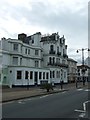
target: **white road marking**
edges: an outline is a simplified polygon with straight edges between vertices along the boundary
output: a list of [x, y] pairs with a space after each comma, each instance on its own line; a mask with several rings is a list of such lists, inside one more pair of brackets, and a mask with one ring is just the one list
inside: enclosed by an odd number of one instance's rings
[[85, 113], [87, 111], [75, 109], [74, 111], [77, 112]]
[[80, 91], [84, 89], [82, 89], [77, 89], [77, 91]]
[[79, 117], [83, 118], [86, 114], [85, 113], [81, 113], [79, 116]]
[[85, 112], [86, 110], [86, 104], [90, 102], [90, 101], [86, 101], [83, 103], [83, 108]]
[[81, 113], [79, 114], [79, 118], [83, 118], [86, 114], [86, 111], [82, 110], [75, 109], [74, 111], [77, 112]]
[[26, 102], [27, 101], [33, 100], [30, 98], [28, 99], [23, 100]]
[[65, 91], [61, 93], [66, 93], [66, 91]]
[[52, 95], [54, 94], [49, 94]]
[[18, 101], [18, 103], [22, 104], [26, 104], [25, 103], [24, 101]]
[[44, 98], [50, 95], [43, 95], [45, 96], [41, 96], [40, 98]]
[[90, 89], [86, 89], [85, 91], [88, 91], [86, 92], [90, 91]]

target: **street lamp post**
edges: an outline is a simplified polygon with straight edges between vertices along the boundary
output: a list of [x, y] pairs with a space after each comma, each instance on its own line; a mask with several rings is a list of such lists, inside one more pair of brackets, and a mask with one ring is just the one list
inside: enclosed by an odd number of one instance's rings
[[82, 50], [82, 74], [83, 86], [85, 85], [85, 77], [84, 79], [85, 72], [84, 59], [84, 52], [85, 50], [90, 51], [90, 49], [86, 48], [84, 49], [83, 47], [82, 49], [78, 49], [77, 52], [78, 54], [80, 50], [81, 52]]

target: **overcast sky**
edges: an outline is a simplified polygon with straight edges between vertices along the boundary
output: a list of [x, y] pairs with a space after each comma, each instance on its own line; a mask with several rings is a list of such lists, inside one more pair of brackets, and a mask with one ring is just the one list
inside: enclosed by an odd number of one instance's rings
[[[88, 47], [88, 1], [90, 0], [0, 0], [0, 38], [4, 37], [9, 38], [17, 38], [17, 34], [20, 33], [25, 33], [28, 35], [34, 34], [35, 32], [39, 32], [39, 31], [43, 34], [45, 34], [49, 33], [50, 34], [54, 32], [59, 32], [59, 34], [62, 38], [62, 35], [64, 35], [66, 40], [66, 44], [68, 45], [68, 51], [69, 57], [73, 58], [77, 59], [76, 60], [81, 58], [81, 53], [80, 51], [77, 55], [76, 51], [77, 49], [86, 48]], [[87, 52], [85, 52], [85, 59], [87, 56]]]

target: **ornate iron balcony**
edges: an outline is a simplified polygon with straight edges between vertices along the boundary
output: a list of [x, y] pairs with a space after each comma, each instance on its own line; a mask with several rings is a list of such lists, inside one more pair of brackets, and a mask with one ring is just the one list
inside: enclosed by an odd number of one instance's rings
[[47, 65], [50, 65], [55, 66], [55, 63], [48, 62]]
[[57, 55], [61, 55], [61, 52], [57, 52]]
[[68, 55], [64, 54], [63, 55], [64, 58], [68, 58]]
[[49, 51], [49, 54], [55, 54], [55, 51]]

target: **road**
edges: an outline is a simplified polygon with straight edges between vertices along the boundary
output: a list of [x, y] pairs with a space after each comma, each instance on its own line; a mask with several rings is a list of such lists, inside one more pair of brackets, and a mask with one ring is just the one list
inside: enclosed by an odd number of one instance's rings
[[83, 103], [86, 101], [88, 101], [88, 90], [84, 88], [85, 89], [75, 89], [67, 91], [60, 93], [53, 94], [49, 95], [39, 96], [41, 97], [36, 97], [28, 99], [20, 100], [7, 103], [4, 103], [2, 106], [2, 114], [3, 118], [77, 118], [81, 116], [85, 117], [86, 116], [81, 114], [86, 114], [80, 111], [83, 111]]

